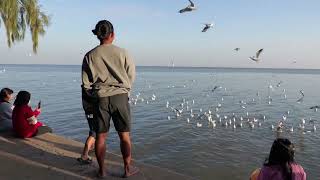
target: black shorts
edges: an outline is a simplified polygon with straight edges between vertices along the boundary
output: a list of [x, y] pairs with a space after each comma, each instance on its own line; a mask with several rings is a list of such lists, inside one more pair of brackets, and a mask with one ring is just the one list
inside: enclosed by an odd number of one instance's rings
[[84, 109], [87, 120], [89, 127], [89, 136], [95, 137], [96, 136], [94, 128], [94, 106], [97, 102], [98, 101], [94, 98], [88, 96], [83, 89], [82, 94], [82, 101], [83, 109]]
[[94, 117], [94, 127], [96, 134], [108, 132], [110, 127], [110, 122], [111, 118], [112, 118], [115, 129], [119, 132], [130, 132], [131, 126], [131, 121], [130, 106], [128, 100], [128, 94], [118, 94], [120, 95], [116, 95], [108, 97], [98, 98], [97, 102], [97, 106], [95, 106]]

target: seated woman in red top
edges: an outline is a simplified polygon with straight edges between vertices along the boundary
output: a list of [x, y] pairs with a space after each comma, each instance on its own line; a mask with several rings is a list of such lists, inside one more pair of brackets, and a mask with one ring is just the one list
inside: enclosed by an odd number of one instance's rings
[[28, 105], [30, 101], [31, 95], [29, 92], [25, 91], [20, 91], [16, 97], [16, 99], [14, 103], [14, 108], [12, 114], [12, 121], [13, 129], [15, 133], [18, 137], [24, 138], [28, 138], [49, 132], [51, 133], [52, 129], [48, 127], [43, 125], [44, 124], [40, 122], [36, 119], [41, 112], [41, 111], [40, 107], [33, 111], [29, 105]]

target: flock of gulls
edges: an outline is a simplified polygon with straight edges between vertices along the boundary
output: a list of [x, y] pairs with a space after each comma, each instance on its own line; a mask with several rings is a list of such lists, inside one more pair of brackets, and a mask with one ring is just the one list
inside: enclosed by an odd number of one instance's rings
[[[180, 10], [179, 13], [182, 13], [189, 12], [197, 10], [197, 9], [195, 5], [191, 0], [189, 0], [190, 4], [186, 7]], [[208, 32], [206, 31], [214, 26], [214, 24], [212, 23], [204, 23], [205, 26], [203, 27], [202, 32]]]
[[[197, 9], [194, 3], [190, 0], [187, 0], [191, 3], [188, 6], [180, 10], [179, 9], [179, 13], [184, 13], [193, 11], [197, 10]], [[263, 51], [263, 49], [259, 49], [256, 53], [256, 54], [257, 55], [249, 57], [249, 59], [253, 60], [251, 61], [259, 62], [260, 60], [260, 55]], [[215, 25], [212, 23], [204, 23], [204, 28], [203, 26], [202, 32], [206, 32]], [[240, 50], [240, 48], [236, 48], [233, 50], [238, 51]], [[295, 63], [296, 63], [296, 61], [292, 62]]]
[[[219, 128], [230, 128], [234, 130], [248, 128], [252, 130], [268, 124], [270, 130], [279, 133], [286, 132], [288, 133], [299, 132], [303, 134], [316, 132], [317, 128], [317, 120], [313, 119], [310, 117], [306, 117], [298, 119], [292, 116], [288, 116], [294, 111], [289, 109], [276, 119], [271, 117], [266, 114], [256, 113], [255, 111], [251, 112], [250, 111], [256, 104], [262, 104], [271, 105], [274, 101], [271, 95], [270, 91], [281, 91], [281, 100], [287, 100], [286, 89], [279, 90], [283, 82], [281, 81], [274, 86], [272, 85], [268, 85], [268, 95], [266, 98], [258, 92], [249, 100], [243, 100], [239, 99], [235, 106], [238, 106], [238, 110], [233, 112], [229, 112], [232, 105], [231, 103], [226, 101], [227, 96], [222, 95], [227, 92], [227, 87], [215, 86], [209, 90], [207, 96], [211, 96], [217, 99], [214, 104], [207, 106], [203, 105], [197, 106], [202, 102], [195, 102], [199, 99], [186, 99], [185, 97], [181, 97], [181, 101], [177, 103], [177, 100], [158, 100], [157, 94], [152, 94], [152, 96], [143, 93], [145, 90], [138, 92], [130, 98], [130, 103], [135, 106], [140, 103], [145, 104], [157, 104], [156, 102], [162, 103], [166, 101], [163, 105], [163, 108], [167, 109], [167, 120], [176, 120], [184, 122], [189, 125], [193, 125], [198, 128], [202, 128], [204, 126], [214, 129]], [[303, 103], [304, 93], [301, 89], [300, 92], [301, 97], [297, 97], [296, 103]], [[186, 84], [180, 87], [176, 86], [168, 86], [168, 88], [184, 88], [191, 87], [193, 84]], [[315, 106], [309, 107], [310, 111], [318, 112], [320, 106], [316, 105]], [[147, 86], [150, 90], [151, 85]], [[235, 93], [233, 97], [238, 96]], [[195, 80], [190, 81], [195, 83]]]
[[[209, 107], [204, 107], [200, 108], [194, 107], [196, 99], [190, 99], [180, 98], [182, 99], [180, 103], [176, 104], [168, 100], [164, 106], [168, 111], [169, 115], [167, 117], [168, 120], [178, 119], [181, 120], [185, 120], [186, 123], [190, 124], [194, 123], [196, 127], [201, 128], [206, 123], [213, 129], [220, 127], [230, 128], [235, 129], [248, 127], [253, 130], [256, 127], [261, 127], [268, 120], [267, 116], [262, 114], [256, 115], [246, 110], [248, 106], [253, 106], [256, 99], [261, 99], [259, 92], [255, 94], [256, 98], [252, 98], [251, 102], [247, 102], [243, 100], [239, 100], [237, 104], [244, 111], [241, 113], [222, 113], [221, 111], [224, 107], [224, 96], [219, 97], [220, 101], [216, 104]], [[301, 118], [297, 127], [294, 127], [287, 118], [290, 113], [289, 110], [283, 114], [276, 123], [271, 124], [270, 129], [274, 131], [281, 132], [285, 131], [290, 132], [297, 130], [303, 133], [308, 133], [315, 132], [317, 128], [316, 125], [316, 120], [309, 118]], [[137, 105], [137, 103], [143, 103], [148, 104], [157, 100], [157, 97], [154, 93], [151, 97], [147, 97], [139, 92], [134, 96], [130, 96], [130, 103], [133, 105]], [[197, 10], [195, 4], [190, 0], [189, 0], [190, 4], [186, 7], [180, 10], [179, 13], [184, 13]], [[259, 49], [254, 56], [249, 57], [252, 61], [259, 62], [263, 49]], [[214, 86], [210, 91], [211, 95], [215, 95], [216, 92], [222, 89], [228, 89], [221, 86]], [[206, 32], [215, 25], [212, 23], [205, 23], [202, 32]], [[295, 103], [302, 103], [305, 96], [303, 90], [300, 90], [300, 96]], [[266, 103], [269, 105], [273, 103], [273, 99], [269, 93]], [[317, 112], [320, 108], [319, 104], [311, 107], [310, 110]], [[284, 88], [282, 91], [284, 99], [287, 99], [286, 91]], [[281, 81], [276, 84], [276, 88], [279, 88], [283, 82]], [[273, 85], [268, 85], [269, 91], [274, 89]], [[0, 73], [5, 73], [6, 69], [1, 69]], [[239, 46], [233, 50], [236, 51], [240, 51]], [[174, 62], [172, 61], [170, 66], [174, 67]], [[168, 88], [175, 88], [175, 86], [168, 86]], [[186, 88], [186, 84], [182, 87]], [[292, 62], [296, 64], [296, 61]], [[151, 88], [150, 84], [148, 87]]]

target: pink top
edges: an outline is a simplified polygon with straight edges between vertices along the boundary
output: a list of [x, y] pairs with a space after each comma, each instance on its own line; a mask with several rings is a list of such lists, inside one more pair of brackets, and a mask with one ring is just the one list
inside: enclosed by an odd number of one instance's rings
[[[258, 180], [283, 180], [282, 171], [280, 166], [276, 166], [263, 166], [260, 171], [260, 173], [257, 179]], [[301, 166], [295, 163], [293, 163], [291, 164], [292, 172], [292, 180], [306, 180], [306, 174]]]

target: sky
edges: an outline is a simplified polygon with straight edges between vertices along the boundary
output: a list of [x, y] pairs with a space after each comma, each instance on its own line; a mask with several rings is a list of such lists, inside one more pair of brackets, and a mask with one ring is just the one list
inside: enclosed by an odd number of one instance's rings
[[[28, 31], [25, 41], [17, 43], [11, 48], [7, 46], [4, 26], [0, 25], [0, 64], [68, 64], [81, 65], [84, 54], [99, 43], [91, 31], [99, 20], [106, 19], [111, 21], [115, 27], [116, 39], [114, 44], [127, 49], [138, 66], [168, 66], [173, 59], [176, 66], [217, 67], [279, 68], [320, 68], [320, 37], [319, 10], [320, 4], [319, 0], [228, 0], [193, 0], [198, 9], [196, 11], [179, 14], [178, 11], [190, 3], [186, 0], [89, 0], [39, 0], [43, 10], [51, 16], [51, 24], [48, 28], [46, 35], [40, 38], [38, 55], [27, 56], [32, 52], [32, 42]], [[260, 63], [256, 63], [247, 58], [254, 55], [259, 48], [264, 48]], [[214, 22], [214, 27], [205, 33], [201, 32], [204, 23]], [[240, 48], [239, 52], [233, 51], [236, 47]]]

